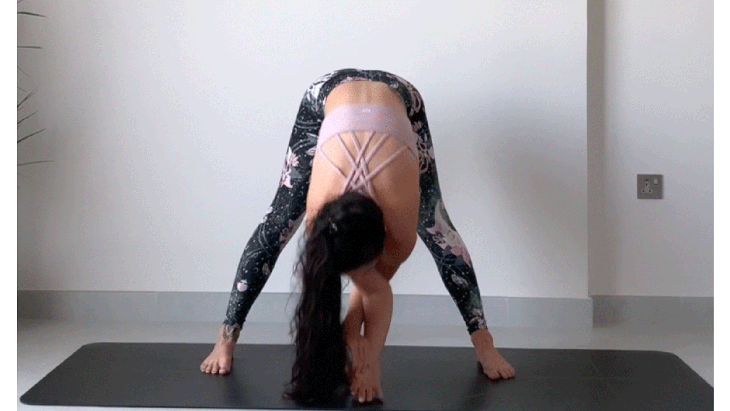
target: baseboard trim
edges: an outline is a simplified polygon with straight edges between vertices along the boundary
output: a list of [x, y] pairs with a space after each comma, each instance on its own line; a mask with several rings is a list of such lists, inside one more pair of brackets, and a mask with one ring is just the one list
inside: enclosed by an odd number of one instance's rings
[[673, 326], [685, 328], [690, 327], [713, 327], [714, 321], [714, 297], [658, 297], [593, 295], [593, 323], [598, 326], [625, 325], [650, 325]]
[[[483, 297], [484, 311], [489, 327], [519, 327], [586, 330], [595, 325], [632, 324], [661, 324], [681, 326], [713, 326], [714, 301], [712, 297], [650, 297], [594, 296], [585, 298], [543, 298]], [[158, 322], [177, 322], [182, 321], [223, 322], [229, 293], [197, 292], [124, 292], [18, 290], [18, 318], [47, 319], [88, 322], [123, 321]], [[392, 324], [435, 325], [464, 325], [459, 312], [449, 296], [433, 295], [395, 295]], [[262, 293], [249, 314], [247, 322], [289, 323], [298, 302], [298, 294], [280, 293]], [[347, 306], [348, 294], [343, 294], [343, 311]]]

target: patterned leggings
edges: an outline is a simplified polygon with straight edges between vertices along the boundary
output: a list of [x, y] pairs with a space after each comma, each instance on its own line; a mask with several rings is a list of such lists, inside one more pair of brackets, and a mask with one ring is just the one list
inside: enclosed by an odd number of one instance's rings
[[446, 288], [456, 303], [470, 333], [476, 330], [487, 328], [476, 278], [468, 251], [450, 220], [441, 197], [433, 148], [424, 106], [420, 93], [409, 83], [403, 79], [387, 72], [371, 70], [343, 69], [324, 75], [313, 83], [305, 93], [297, 115], [287, 152], [278, 190], [268, 211], [245, 247], [239, 264], [224, 323], [228, 334], [237, 335], [252, 305], [264, 286], [281, 252], [299, 227], [304, 217], [314, 155], [320, 127], [324, 118], [324, 102], [329, 93], [337, 86], [348, 81], [359, 80], [379, 81], [387, 84], [403, 98], [408, 116], [414, 130], [419, 137], [417, 142], [420, 167], [420, 202], [418, 234], [433, 257]]

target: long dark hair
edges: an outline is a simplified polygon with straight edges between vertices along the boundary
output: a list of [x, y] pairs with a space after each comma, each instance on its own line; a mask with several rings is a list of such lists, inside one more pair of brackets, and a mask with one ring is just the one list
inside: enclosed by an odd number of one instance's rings
[[307, 234], [298, 264], [302, 279], [302, 294], [292, 322], [296, 355], [293, 367], [290, 387], [285, 393], [285, 397], [309, 405], [325, 404], [334, 400], [338, 391], [348, 384], [346, 347], [340, 315], [342, 286], [341, 275], [374, 260], [382, 252], [385, 236], [385, 230], [382, 211], [372, 199], [356, 192], [349, 192], [324, 205], [312, 224], [311, 231]]

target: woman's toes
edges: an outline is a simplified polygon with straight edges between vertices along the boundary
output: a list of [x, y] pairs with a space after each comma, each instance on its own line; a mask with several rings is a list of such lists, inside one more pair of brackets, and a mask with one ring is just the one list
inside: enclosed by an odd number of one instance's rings
[[219, 367], [217, 362], [214, 362], [211, 369], [212, 374], [217, 374], [219, 370]]

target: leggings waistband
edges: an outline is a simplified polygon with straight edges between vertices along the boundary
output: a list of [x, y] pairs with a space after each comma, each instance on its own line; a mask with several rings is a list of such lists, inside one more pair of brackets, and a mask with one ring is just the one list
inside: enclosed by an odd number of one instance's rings
[[334, 136], [344, 131], [373, 131], [385, 133], [401, 141], [410, 149], [414, 156], [418, 159], [417, 142], [417, 136], [412, 129], [411, 124], [407, 117], [396, 109], [385, 105], [363, 104], [345, 104], [338, 107], [325, 117], [321, 126], [317, 143], [317, 151], [321, 150], [321, 146]]

